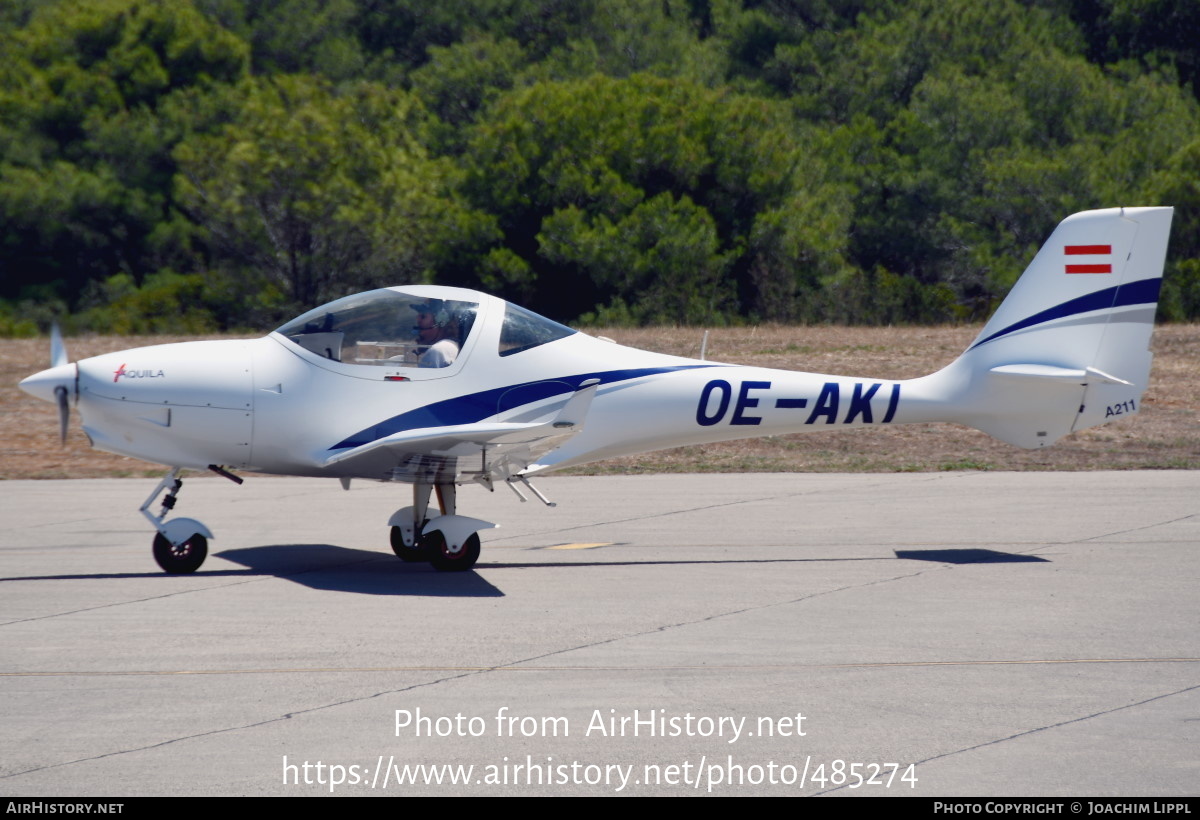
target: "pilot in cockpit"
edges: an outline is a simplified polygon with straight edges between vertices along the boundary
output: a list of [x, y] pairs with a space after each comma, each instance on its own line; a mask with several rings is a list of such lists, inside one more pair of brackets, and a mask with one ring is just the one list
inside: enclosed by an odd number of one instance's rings
[[418, 366], [424, 368], [438, 368], [448, 366], [454, 362], [459, 352], [459, 344], [457, 340], [459, 331], [457, 319], [447, 308], [443, 301], [435, 299], [427, 302], [414, 304], [410, 307], [417, 312], [415, 329], [417, 344]]

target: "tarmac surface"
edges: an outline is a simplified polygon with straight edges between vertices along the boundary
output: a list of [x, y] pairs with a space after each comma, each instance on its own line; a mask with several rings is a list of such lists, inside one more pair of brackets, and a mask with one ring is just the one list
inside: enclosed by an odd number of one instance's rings
[[486, 533], [477, 571], [450, 575], [395, 559], [387, 544], [386, 518], [411, 500], [407, 486], [361, 483], [344, 493], [335, 481], [249, 477], [241, 488], [214, 476], [188, 479], [175, 514], [202, 520], [215, 532], [207, 562], [194, 576], [162, 575], [150, 555], [151, 528], [136, 512], [155, 480], [6, 481], [0, 494], [0, 794], [32, 796], [241, 795], [602, 795], [1168, 796], [1200, 794], [1200, 474], [1184, 472], [954, 474], [679, 475], [545, 479], [537, 483], [557, 508], [472, 486], [459, 490], [460, 513], [501, 523]]

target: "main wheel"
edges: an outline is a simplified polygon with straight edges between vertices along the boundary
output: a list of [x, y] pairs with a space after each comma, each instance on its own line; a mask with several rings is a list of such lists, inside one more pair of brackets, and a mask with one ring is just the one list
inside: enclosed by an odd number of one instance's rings
[[451, 552], [443, 535], [439, 530], [423, 536], [422, 540], [428, 552], [430, 562], [435, 569], [445, 572], [469, 571], [475, 564], [480, 554], [481, 545], [478, 534], [473, 534], [465, 541], [457, 552]]
[[409, 546], [404, 543], [401, 528], [394, 526], [390, 528], [390, 541], [393, 551], [404, 562], [426, 562], [430, 560], [427, 550], [419, 543], [415, 546]]
[[154, 537], [153, 548], [154, 559], [167, 574], [187, 574], [196, 571], [203, 563], [207, 554], [207, 540], [203, 535], [193, 534], [188, 540], [178, 546], [173, 545], [163, 534], [159, 533]]

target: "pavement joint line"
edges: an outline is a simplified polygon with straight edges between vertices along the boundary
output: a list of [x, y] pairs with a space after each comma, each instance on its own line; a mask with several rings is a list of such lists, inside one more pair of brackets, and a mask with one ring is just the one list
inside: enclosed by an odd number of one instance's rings
[[288, 720], [301, 715], [333, 708], [344, 705], [361, 702], [388, 695], [401, 693], [477, 674], [478, 672], [468, 671], [434, 680], [422, 682], [397, 689], [383, 691], [332, 703], [328, 703], [284, 713], [284, 714], [247, 724], [235, 726], [229, 726], [167, 739], [159, 742], [127, 749], [120, 749], [87, 757], [53, 763], [20, 771], [0, 774], [0, 780], [52, 769], [155, 749], [183, 741], [260, 727]]
[[0, 677], [81, 677], [158, 676], [355, 673], [436, 672], [570, 672], [605, 671], [749, 671], [887, 668], [954, 667], [1094, 664], [1200, 663], [1200, 657], [1181, 658], [1097, 658], [912, 661], [865, 661], [838, 663], [753, 664], [653, 665], [623, 665], [599, 664], [516, 666], [512, 664], [469, 666], [313, 667], [195, 670], [128, 670], [0, 672]]
[[566, 647], [504, 665], [512, 666], [590, 648], [655, 634], [660, 634], [679, 628], [697, 625], [729, 617], [767, 609], [799, 603], [823, 596], [919, 576], [926, 573], [949, 568], [948, 566], [947, 567], [926, 568], [916, 572], [858, 584], [851, 584], [844, 586], [815, 592], [798, 598], [772, 602], [714, 614], [693, 620], [662, 625], [651, 629], [624, 635], [615, 635], [609, 638], [571, 647]]
[[855, 584], [814, 593], [797, 599], [775, 602], [712, 615], [693, 621], [665, 625], [637, 633], [616, 636], [586, 644], [563, 648], [539, 655], [494, 666], [463, 670], [439, 679], [393, 690], [386, 690], [367, 695], [312, 707], [244, 725], [226, 727], [180, 737], [129, 749], [112, 751], [90, 757], [56, 763], [4, 775], [0, 779], [5, 779], [48, 769], [88, 762], [98, 759], [149, 750], [185, 740], [254, 728], [289, 719], [295, 716], [365, 701], [387, 695], [435, 685], [457, 679], [516, 669], [521, 665], [545, 658], [652, 634], [665, 632], [678, 627], [688, 626], [748, 612], [802, 601], [850, 589], [865, 587], [921, 575], [935, 570], [925, 569], [917, 572], [862, 584]]
[[131, 604], [135, 604], [193, 593], [226, 588], [273, 579], [287, 579], [298, 575], [376, 561], [386, 556], [381, 555], [338, 564], [306, 569], [284, 574], [258, 574], [228, 583], [183, 589], [143, 598], [129, 599], [73, 610], [20, 619], [16, 619], [0, 623], [0, 628], [16, 624], [49, 619]]
[[1106, 538], [1118, 535], [1164, 526], [1194, 518], [1200, 513], [1195, 513], [1172, 519], [1153, 523], [1131, 528], [1079, 539], [1067, 543], [1084, 543], [1095, 539]]
[[[1161, 694], [1132, 703], [1122, 705], [1074, 718], [1030, 729], [956, 750], [946, 752], [920, 760], [913, 761], [911, 765], [920, 766], [937, 760], [954, 756], [1014, 740], [1027, 736], [1108, 715], [1200, 689], [1200, 684]], [[821, 792], [815, 793], [814, 796], [826, 794], [847, 788], [847, 784]], [[901, 767], [908, 765], [901, 763]]]

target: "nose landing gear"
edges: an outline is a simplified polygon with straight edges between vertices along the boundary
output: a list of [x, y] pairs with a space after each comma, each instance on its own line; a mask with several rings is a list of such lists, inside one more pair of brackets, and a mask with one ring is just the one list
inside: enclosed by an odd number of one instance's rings
[[[163, 521], [174, 507], [183, 483], [178, 477], [182, 468], [173, 468], [159, 483], [140, 508], [140, 512], [153, 524], [157, 532], [153, 542], [153, 554], [158, 565], [168, 574], [186, 574], [194, 572], [201, 566], [207, 555], [207, 539], [214, 537], [210, 530], [200, 522], [189, 518], [179, 518]], [[163, 491], [168, 491], [158, 515], [152, 514], [149, 509]]]

